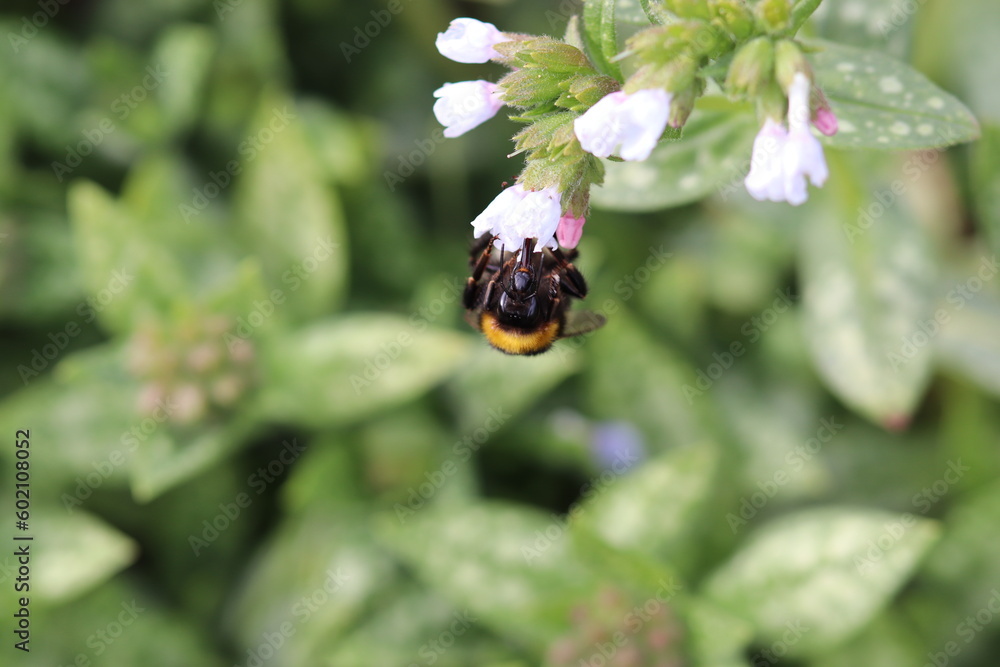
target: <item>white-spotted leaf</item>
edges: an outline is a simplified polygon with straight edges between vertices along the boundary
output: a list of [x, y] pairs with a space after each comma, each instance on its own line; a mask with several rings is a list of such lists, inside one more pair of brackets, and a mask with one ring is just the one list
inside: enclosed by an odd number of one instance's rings
[[844, 148], [915, 149], [942, 147], [977, 139], [980, 132], [978, 122], [966, 106], [956, 98], [938, 87], [922, 74], [905, 64], [876, 51], [859, 49], [827, 42], [816, 42], [817, 49], [810, 57], [819, 83], [839, 121], [839, 130], [836, 135], [826, 138], [825, 144]]
[[803, 511], [780, 519], [762, 528], [726, 563], [710, 577], [705, 589], [710, 599], [753, 623], [759, 641], [764, 644], [783, 640], [789, 656], [818, 655], [863, 628], [909, 578], [923, 555], [939, 536], [936, 523], [912, 515], [848, 508], [824, 508]]

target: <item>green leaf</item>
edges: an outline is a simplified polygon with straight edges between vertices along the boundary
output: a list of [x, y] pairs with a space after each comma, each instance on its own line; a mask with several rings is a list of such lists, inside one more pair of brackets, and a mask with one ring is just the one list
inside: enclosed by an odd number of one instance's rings
[[678, 206], [697, 201], [718, 189], [725, 197], [730, 190], [742, 189], [742, 181], [749, 167], [750, 151], [757, 126], [752, 114], [739, 112], [696, 111], [684, 128], [682, 138], [677, 141], [662, 141], [644, 162], [615, 162], [603, 160], [606, 173], [603, 186], [592, 189], [591, 201], [596, 207], [626, 211], [649, 211]]
[[971, 182], [978, 225], [984, 232], [994, 252], [1000, 252], [1000, 125], [990, 123], [984, 126], [982, 139], [973, 145], [971, 156]]
[[[138, 502], [148, 502], [166, 491], [208, 469], [234, 450], [259, 425], [247, 416], [216, 424], [199, 424], [197, 428], [191, 430], [162, 425], [137, 448], [130, 464], [130, 484], [133, 495]], [[137, 422], [143, 421], [136, 417]]]
[[597, 581], [573, 554], [563, 519], [512, 506], [490, 503], [421, 510], [414, 516], [385, 516], [379, 527], [379, 533], [390, 547], [426, 581], [461, 609], [467, 609], [489, 627], [538, 649], [544, 648], [553, 637], [565, 630], [570, 621], [570, 610], [575, 603], [596, 593]]
[[622, 478], [617, 478], [591, 497], [588, 502], [580, 506], [577, 520], [581, 526], [593, 531], [609, 543], [619, 548], [656, 556], [676, 565], [687, 565], [684, 560], [693, 556], [692, 538], [697, 531], [699, 513], [712, 494], [718, 453], [711, 445], [699, 444], [672, 451], [645, 463]]
[[747, 621], [720, 608], [711, 602], [699, 597], [684, 601], [683, 607], [688, 633], [687, 643], [692, 664], [716, 667], [747, 667], [744, 651], [753, 636], [753, 628]]
[[186, 293], [183, 272], [171, 250], [157, 243], [151, 229], [152, 221], [138, 221], [103, 189], [88, 181], [77, 181], [68, 190], [68, 207], [84, 284], [95, 304], [90, 309], [107, 328], [120, 333], [129, 331], [134, 321], [146, 312], [166, 309], [178, 293]]
[[924, 3], [915, 14], [916, 36], [912, 56], [920, 69], [965, 100], [979, 119], [1000, 124], [1000, 89], [995, 84], [996, 43], [1000, 42], [1000, 15], [993, 0], [951, 0], [946, 3]]
[[202, 90], [216, 46], [214, 33], [208, 27], [191, 24], [174, 25], [166, 31], [157, 46], [151, 60], [167, 74], [157, 89], [157, 97], [164, 112], [164, 135], [182, 132], [190, 126], [200, 109]]
[[405, 317], [388, 315], [356, 314], [333, 321], [319, 322], [299, 332], [282, 338], [264, 351], [265, 379], [260, 399], [261, 409], [269, 418], [281, 422], [323, 425], [353, 422], [384, 409], [413, 399], [448, 376], [468, 356], [470, 337], [450, 331], [427, 328], [425, 321], [418, 327]]
[[[857, 209], [848, 193], [829, 191], [826, 196], [839, 198], [842, 214], [818, 201], [803, 221], [800, 262], [803, 297], [804, 330], [816, 367], [827, 385], [842, 400], [872, 420], [890, 427], [905, 425], [929, 381], [932, 361], [931, 347], [911, 344], [932, 312], [932, 292], [936, 269], [925, 230], [907, 215], [903, 200], [883, 206], [879, 201], [864, 201]], [[833, 182], [838, 179], [844, 189], [850, 187], [851, 174], [844, 168], [834, 166]]]
[[[694, 382], [695, 372], [670, 348], [654, 340], [622, 309], [614, 313], [605, 327], [587, 342], [591, 361], [587, 369], [587, 385], [590, 413], [594, 418], [628, 420], [641, 429], [651, 452], [658, 453], [676, 446], [693, 445], [704, 440], [701, 410], [703, 406], [685, 396], [685, 384]], [[621, 378], [628, 378], [630, 391], [621, 391]]]
[[30, 532], [36, 537], [36, 541], [21, 543], [29, 546], [34, 555], [31, 590], [46, 600], [63, 602], [97, 586], [133, 562], [138, 554], [138, 547], [132, 540], [89, 513], [77, 511], [71, 515], [54, 510], [33, 513]]
[[[346, 511], [331, 515], [323, 507], [309, 514], [286, 522], [272, 537], [258, 555], [246, 574], [229, 611], [227, 624], [238, 646], [257, 647], [266, 633], [285, 634], [285, 642], [281, 649], [282, 663], [292, 665], [325, 665], [324, 658], [338, 645], [341, 635], [359, 620], [368, 604], [396, 583], [393, 564], [388, 555], [374, 544], [367, 516]], [[290, 628], [292, 632], [281, 633], [282, 626]]]
[[[954, 289], [946, 297], [945, 312], [948, 318], [940, 328], [940, 333], [934, 337], [934, 351], [942, 365], [973, 381], [981, 388], [995, 396], [1000, 396], [1000, 337], [996, 336], [1000, 328], [1000, 301], [990, 295], [982, 294], [971, 300], [964, 299], [961, 293]], [[996, 256], [982, 258], [984, 268], [988, 263], [996, 276]], [[964, 286], [968, 277], [951, 284]], [[974, 271], [969, 276], [977, 276]]]
[[938, 87], [923, 75], [905, 64], [875, 51], [858, 49], [827, 42], [811, 43], [819, 49], [811, 57], [818, 84], [823, 89], [839, 122], [838, 134], [823, 140], [827, 145], [848, 148], [907, 149], [937, 148], [974, 140], [980, 136], [979, 124], [966, 106], [956, 98]]
[[[519, 357], [504, 355], [485, 345], [479, 345], [446, 386], [455, 406], [461, 431], [468, 432], [480, 425], [490, 409], [500, 409], [505, 414], [516, 416], [522, 411], [529, 408], [554, 387], [579, 369], [579, 361], [576, 357], [564, 358], [556, 354], [548, 354], [535, 357]], [[517, 377], [517, 382], [508, 382], [511, 377]]]
[[130, 409], [139, 390], [139, 384], [124, 372], [124, 356], [119, 346], [105, 345], [91, 348], [66, 357], [48, 377], [35, 379], [30, 386], [6, 397], [0, 405], [0, 426], [11, 432], [30, 424], [32, 439], [50, 443], [73, 443], [65, 447], [40, 447], [32, 451], [32, 464], [46, 471], [38, 483], [67, 483], [69, 495], [85, 502], [95, 488], [95, 484], [73, 483], [74, 478], [98, 473], [99, 485], [118, 486], [125, 482], [124, 470], [135, 448], [130, 445], [130, 429], [140, 421]]
[[973, 495], [962, 499], [948, 515], [944, 533], [940, 541], [928, 557], [925, 569], [931, 582], [948, 591], [953, 600], [961, 603], [954, 606], [974, 613], [976, 607], [981, 605], [986, 593], [1000, 578], [1000, 545], [995, 538], [994, 526], [995, 518], [1000, 510], [1000, 484], [994, 482]]
[[645, 17], [649, 23], [656, 25], [660, 25], [664, 23], [663, 11], [658, 0], [639, 0], [639, 4]]
[[346, 235], [339, 203], [332, 189], [323, 182], [316, 156], [299, 117], [299, 110], [289, 98], [281, 95], [265, 95], [249, 127], [250, 140], [241, 144], [242, 169], [235, 198], [235, 212], [254, 252], [262, 259], [267, 288], [280, 290], [288, 300], [281, 308], [292, 319], [301, 321], [329, 312], [343, 293], [347, 271]]
[[845, 508], [824, 508], [803, 511], [768, 524], [748, 540], [739, 552], [719, 568], [706, 584], [707, 595], [719, 604], [754, 623], [759, 641], [765, 644], [783, 640], [790, 656], [820, 655], [864, 627], [908, 579], [922, 556], [937, 538], [938, 529], [935, 523], [906, 514], [901, 515], [877, 511]]
[[791, 23], [791, 34], [795, 34], [808, 19], [818, 8], [823, 0], [798, 0], [792, 8], [790, 13]]
[[618, 53], [615, 19], [615, 8], [616, 0], [588, 0], [584, 5], [583, 17], [584, 29], [583, 35], [590, 59], [598, 71], [622, 81], [622, 73], [617, 63], [612, 60]]
[[[433, 656], [434, 667], [466, 667], [470, 665], [499, 666], [502, 660], [511, 658], [513, 647], [496, 636], [489, 634], [475, 623], [469, 624], [475, 617], [456, 607], [436, 594], [425, 590], [411, 590], [407, 587], [392, 599], [385, 602], [356, 630], [339, 641], [331, 654], [325, 657], [328, 665], [417, 665]], [[452, 642], [448, 634], [453, 623], [462, 635], [446, 650], [439, 653], [433, 649]], [[502, 663], [510, 667], [512, 663]]]
[[[911, 63], [911, 38], [916, 16], [924, 17], [924, 11], [906, 13], [896, 0], [868, 0], [864, 6], [864, 11], [857, 11], [860, 6], [841, 2], [825, 2], [813, 14], [811, 23], [816, 37], [834, 43], [862, 48], [871, 48]], [[917, 67], [936, 80], [941, 80], [926, 69]]]

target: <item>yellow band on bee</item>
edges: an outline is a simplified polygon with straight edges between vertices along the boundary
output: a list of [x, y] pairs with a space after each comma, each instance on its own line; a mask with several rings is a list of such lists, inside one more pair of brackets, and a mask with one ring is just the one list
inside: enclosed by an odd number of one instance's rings
[[489, 311], [481, 314], [480, 327], [488, 341], [493, 347], [508, 354], [521, 355], [536, 354], [547, 350], [558, 336], [560, 325], [558, 320], [553, 320], [532, 331], [526, 331], [511, 327], [504, 326]]

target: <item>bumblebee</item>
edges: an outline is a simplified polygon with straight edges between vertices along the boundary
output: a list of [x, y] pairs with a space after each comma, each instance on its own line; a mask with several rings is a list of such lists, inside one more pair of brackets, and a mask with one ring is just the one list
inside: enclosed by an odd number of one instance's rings
[[483, 333], [490, 345], [504, 353], [514, 355], [535, 355], [547, 351], [556, 340], [580, 335], [601, 327], [606, 322], [603, 316], [587, 311], [569, 312], [570, 299], [584, 299], [587, 293], [587, 285], [581, 273], [570, 261], [578, 255], [577, 251], [544, 248], [538, 253], [531, 252], [537, 239], [527, 238], [520, 249], [512, 251], [494, 248], [495, 236], [485, 234], [473, 243], [470, 256], [472, 275], [468, 278], [463, 297], [466, 321]]

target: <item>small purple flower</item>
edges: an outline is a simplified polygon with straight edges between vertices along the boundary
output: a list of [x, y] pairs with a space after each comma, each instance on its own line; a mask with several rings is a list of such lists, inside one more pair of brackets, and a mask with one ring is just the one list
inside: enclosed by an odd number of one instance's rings
[[624, 421], [608, 421], [599, 423], [592, 431], [591, 440], [591, 447], [598, 464], [604, 469], [609, 469], [620, 475], [644, 459], [646, 454], [643, 436], [631, 423]]

